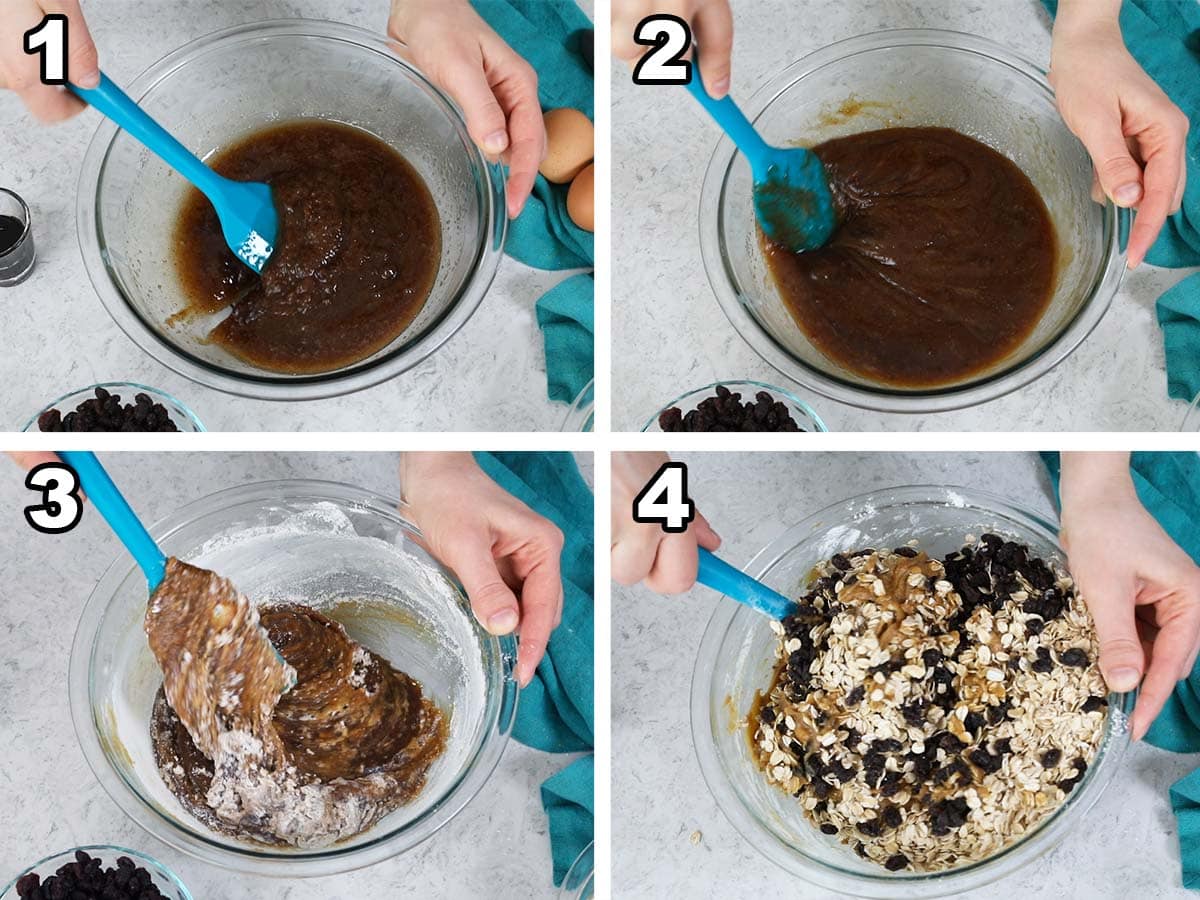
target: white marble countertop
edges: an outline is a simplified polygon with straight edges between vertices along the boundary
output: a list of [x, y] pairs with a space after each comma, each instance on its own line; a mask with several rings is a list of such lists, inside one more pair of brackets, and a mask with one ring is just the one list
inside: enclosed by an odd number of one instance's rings
[[[615, 431], [637, 430], [668, 400], [717, 380], [754, 379], [792, 389], [811, 403], [832, 431], [983, 430], [1177, 430], [1188, 406], [1167, 398], [1162, 337], [1154, 316], [1154, 300], [1185, 273], [1144, 267], [1127, 275], [1106, 316], [1086, 342], [1049, 374], [1015, 394], [976, 408], [936, 415], [881, 414], [843, 405], [800, 387], [763, 361], [725, 319], [704, 273], [696, 228], [700, 186], [720, 133], [693, 102], [674, 90], [634, 86], [625, 66], [613, 66], [613, 260], [613, 352], [612, 423]], [[734, 4], [733, 97], [742, 100], [789, 63], [833, 41], [885, 29], [921, 27], [950, 29], [983, 35], [1048, 66], [1051, 22], [1037, 0], [861, 0], [851, 3], [796, 3], [791, 0], [755, 0]]]
[[[692, 897], [803, 897], [807, 900], [828, 900], [840, 896], [808, 885], [774, 865], [738, 834], [717, 806], [702, 777], [693, 748], [688, 711], [693, 667], [700, 639], [719, 598], [703, 586], [679, 597], [657, 597], [643, 588], [614, 588], [612, 649], [613, 855], [613, 895], [625, 898]], [[914, 483], [952, 484], [984, 489], [1045, 514], [1052, 514], [1048, 480], [1034, 454], [739, 454], [676, 454], [689, 465], [689, 489], [696, 505], [725, 540], [721, 556], [739, 567], [782, 531], [821, 508], [849, 496], [876, 489]], [[1200, 764], [1200, 755], [1177, 755], [1138, 744], [1126, 755], [1122, 770], [1079, 828], [1051, 852], [1015, 875], [962, 897], [972, 900], [1009, 900], [1013, 898], [1186, 898], [1193, 895], [1181, 887], [1177, 839], [1167, 793], [1169, 785]]]
[[[91, 109], [65, 124], [37, 127], [11, 92], [0, 92], [0, 185], [17, 191], [31, 207], [39, 265], [23, 284], [0, 291], [0, 325], [6, 335], [6, 351], [0, 355], [0, 381], [8, 387], [0, 398], [0, 430], [18, 431], [32, 415], [59, 396], [101, 381], [139, 382], [168, 392], [192, 408], [210, 431], [557, 431], [568, 409], [547, 399], [544, 350], [534, 311], [535, 300], [568, 274], [533, 270], [505, 256], [489, 294], [465, 326], [440, 350], [410, 371], [366, 391], [327, 400], [296, 403], [257, 401], [220, 393], [179, 376], [141, 351], [109, 317], [87, 278], [76, 235], [76, 189], [85, 150], [101, 119]], [[101, 64], [117, 83], [128, 83], [157, 59], [201, 35], [245, 22], [294, 17], [320, 18], [345, 22], [382, 32], [387, 21], [387, 0], [201, 0], [168, 4], [147, 0], [108, 0], [84, 4], [89, 26], [101, 52]]]
[[[542, 753], [510, 741], [496, 771], [473, 800], [437, 834], [407, 854], [350, 874], [316, 879], [274, 879], [241, 875], [213, 867], [157, 841], [126, 817], [95, 780], [84, 759], [72, 727], [67, 694], [68, 657], [77, 619], [101, 572], [124, 551], [98, 515], [86, 513], [76, 529], [63, 537], [39, 534], [26, 525], [21, 510], [32, 498], [12, 465], [0, 459], [0, 508], [6, 537], [0, 559], [0, 744], [6, 749], [0, 770], [0, 846], [3, 850], [0, 887], [24, 865], [72, 846], [108, 842], [145, 851], [175, 870], [199, 900], [358, 900], [369, 897], [410, 898], [554, 898], [547, 821], [540, 802], [540, 783], [570, 762], [571, 756]], [[151, 521], [216, 490], [243, 483], [284, 478], [312, 478], [342, 481], [393, 496], [398, 495], [396, 457], [391, 454], [226, 454], [222, 453], [152, 454], [113, 453], [102, 459], [141, 516]]]

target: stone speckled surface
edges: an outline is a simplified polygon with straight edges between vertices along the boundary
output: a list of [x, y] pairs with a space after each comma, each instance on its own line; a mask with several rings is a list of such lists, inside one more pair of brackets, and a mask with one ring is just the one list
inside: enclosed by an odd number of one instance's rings
[[[802, 897], [806, 900], [832, 900], [839, 895], [810, 886], [771, 863], [734, 829], [716, 804], [701, 775], [693, 747], [688, 708], [696, 649], [719, 597], [703, 586], [679, 597], [657, 597], [642, 588], [613, 587], [613, 782], [613, 895], [624, 898], [693, 897]], [[1041, 462], [1032, 454], [742, 454], [694, 453], [676, 455], [689, 465], [689, 490], [699, 509], [725, 539], [720, 555], [739, 567], [778, 534], [824, 506], [860, 492], [906, 484], [949, 484], [984, 489], [1047, 516], [1054, 512]], [[1138, 744], [1127, 754], [1120, 773], [1077, 830], [1046, 856], [1006, 879], [961, 897], [977, 900], [1020, 898], [1186, 898], [1193, 895], [1181, 887], [1177, 840], [1167, 794], [1168, 786], [1200, 763], [1200, 755], [1176, 755]], [[698, 830], [702, 838], [694, 846], [690, 836]]]
[[[99, 516], [89, 510], [76, 530], [65, 536], [40, 535], [25, 524], [21, 511], [31, 497], [6, 459], [0, 499], [6, 539], [0, 556], [0, 572], [5, 588], [0, 594], [0, 742], [6, 749], [0, 768], [0, 845], [3, 849], [0, 888], [25, 864], [70, 847], [94, 843], [114, 843], [144, 851], [176, 871], [198, 900], [358, 900], [369, 897], [424, 898], [554, 898], [546, 819], [540, 803], [539, 783], [569, 763], [571, 756], [542, 753], [510, 741], [495, 772], [474, 799], [437, 834], [405, 855], [353, 873], [317, 879], [275, 879], [247, 876], [218, 869], [167, 846], [136, 826], [105, 793], [88, 768], [73, 731], [67, 693], [68, 658], [76, 622], [99, 576], [124, 550]], [[340, 480], [390, 496], [399, 496], [395, 454], [295, 454], [155, 454], [109, 453], [102, 460], [140, 515], [150, 522], [212, 491], [250, 482], [288, 478]], [[579, 460], [590, 478], [590, 458]]]
[[[1187, 405], [1167, 398], [1161, 334], [1154, 317], [1154, 300], [1184, 273], [1143, 267], [1127, 275], [1106, 316], [1086, 342], [1048, 375], [1014, 394], [973, 409], [934, 415], [881, 414], [839, 404], [798, 386], [759, 358], [725, 318], [705, 277], [696, 231], [700, 186], [718, 137], [716, 127], [682, 91], [634, 86], [624, 65], [613, 65], [613, 259], [613, 356], [612, 423], [615, 431], [638, 430], [667, 400], [721, 379], [753, 379], [797, 390], [835, 431], [982, 430], [1177, 430]], [[1045, 66], [1049, 59], [1050, 20], [1037, 0], [927, 0], [857, 0], [851, 3], [795, 3], [790, 0], [756, 0], [734, 5], [733, 97], [745, 98], [787, 64], [833, 41], [885, 29], [929, 27], [982, 34]]]
[[[0, 185], [17, 191], [31, 206], [39, 261], [32, 277], [19, 286], [0, 291], [0, 321], [7, 337], [0, 378], [8, 387], [0, 401], [0, 430], [18, 431], [33, 414], [59, 396], [101, 381], [132, 381], [165, 390], [193, 408], [209, 431], [557, 431], [568, 408], [546, 398], [545, 358], [534, 312], [536, 298], [565, 277], [565, 273], [536, 271], [505, 257], [490, 291], [466, 325], [439, 351], [411, 370], [374, 388], [340, 398], [292, 404], [251, 400], [211, 390], [177, 375], [141, 351], [111, 320], [87, 278], [76, 236], [76, 189], [84, 152], [101, 119], [91, 109], [69, 122], [48, 128], [36, 126], [13, 94], [0, 91], [0, 120], [5, 151], [0, 155]], [[162, 56], [197, 37], [229, 26], [268, 19], [303, 17], [340, 21], [382, 32], [387, 21], [387, 0], [208, 0], [168, 5], [146, 0], [107, 0], [83, 5], [101, 56], [101, 64], [118, 84], [127, 83]]]

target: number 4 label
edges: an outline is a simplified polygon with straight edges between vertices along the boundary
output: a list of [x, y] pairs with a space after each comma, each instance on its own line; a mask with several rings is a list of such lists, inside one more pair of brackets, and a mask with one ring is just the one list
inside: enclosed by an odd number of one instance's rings
[[695, 516], [695, 505], [687, 493], [687, 469], [685, 463], [670, 461], [663, 464], [656, 473], [635, 498], [633, 504], [633, 518], [636, 523], [659, 524], [663, 531], [670, 533], [683, 533]]
[[661, 14], [643, 18], [634, 31], [634, 42], [655, 48], [643, 56], [635, 66], [632, 78], [635, 84], [659, 85], [663, 84], [684, 85], [690, 83], [692, 75], [692, 63], [682, 57], [692, 47], [692, 36], [690, 27], [686, 21], [674, 15]]
[[68, 81], [67, 53], [68, 16], [61, 14], [48, 14], [42, 20], [40, 24], [24, 33], [24, 51], [29, 54], [39, 53], [41, 58], [41, 81], [48, 85], [66, 85]]

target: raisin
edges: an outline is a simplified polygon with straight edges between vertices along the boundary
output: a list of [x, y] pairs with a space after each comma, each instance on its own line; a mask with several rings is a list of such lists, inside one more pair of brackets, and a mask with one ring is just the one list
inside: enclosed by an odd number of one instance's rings
[[857, 830], [861, 833], [870, 837], [878, 837], [882, 832], [882, 830], [879, 819], [871, 819], [857, 824]]
[[763, 391], [757, 392], [753, 401], [742, 402], [741, 393], [733, 392], [719, 384], [715, 394], [700, 401], [696, 408], [684, 414], [678, 407], [671, 407], [659, 415], [658, 423], [663, 432], [800, 432], [804, 430], [795, 420], [785, 404]]
[[1062, 754], [1060, 749], [1056, 748], [1052, 748], [1044, 752], [1041, 756], [1041, 763], [1043, 767], [1048, 769], [1057, 766], [1061, 759]]
[[1036, 658], [1031, 665], [1031, 669], [1035, 672], [1044, 674], [1052, 671], [1054, 665], [1048, 650], [1044, 647], [1038, 647], [1036, 653]]
[[890, 871], [896, 871], [905, 868], [909, 865], [909, 859], [902, 853], [898, 853], [888, 857], [884, 864], [885, 868]]
[[852, 707], [860, 703], [863, 699], [865, 695], [865, 687], [862, 685], [858, 685], [849, 692], [845, 698], [845, 706]]
[[899, 827], [903, 820], [902, 814], [900, 810], [897, 806], [887, 806], [884, 810], [880, 817], [884, 826], [893, 829]]
[[1105, 697], [1097, 695], [1090, 695], [1081, 708], [1083, 712], [1088, 713], [1099, 711], [1107, 707], [1108, 702]]
[[1064, 666], [1079, 667], [1086, 667], [1089, 663], [1089, 657], [1085, 651], [1079, 648], [1071, 648], [1059, 654], [1059, 660]]
[[899, 556], [906, 558], [914, 558], [918, 555], [918, 551], [912, 547], [908, 546], [903, 546], [894, 548], [894, 553]]
[[822, 823], [820, 829], [825, 835], [836, 835], [838, 831], [837, 827], [829, 823]]

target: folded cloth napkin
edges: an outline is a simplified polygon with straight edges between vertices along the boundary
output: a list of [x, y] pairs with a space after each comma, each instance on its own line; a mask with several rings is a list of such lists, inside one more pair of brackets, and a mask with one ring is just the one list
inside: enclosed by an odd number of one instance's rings
[[[471, 0], [478, 13], [538, 72], [540, 102], [543, 109], [571, 107], [593, 117], [594, 86], [590, 65], [580, 49], [578, 32], [592, 28], [589, 19], [572, 0]], [[537, 301], [538, 322], [543, 331], [549, 398], [570, 404], [593, 376], [593, 322], [594, 283], [590, 276], [569, 278]], [[566, 210], [567, 185], [554, 185], [538, 174], [532, 194], [520, 216], [510, 224], [505, 250], [510, 256], [531, 267], [547, 270], [592, 268], [594, 260], [594, 235], [575, 226]]]
[[536, 310], [537, 320], [543, 334], [547, 361], [548, 395], [553, 400], [571, 404], [593, 377], [594, 365], [593, 315], [594, 306], [592, 302], [593, 280], [590, 275], [578, 274], [569, 277], [539, 299]]
[[[1140, 501], [1176, 543], [1200, 564], [1200, 455], [1189, 452], [1167, 453], [1132, 453], [1131, 474]], [[1186, 680], [1181, 681], [1146, 735], [1146, 741], [1154, 746], [1176, 752], [1200, 752], [1200, 666], [1199, 662]], [[1171, 804], [1176, 817], [1180, 844], [1183, 885], [1194, 890], [1200, 890], [1200, 769], [1178, 781], [1169, 789]], [[1058, 454], [1043, 454], [1057, 495], [1060, 471]]]
[[[1181, 110], [1190, 116], [1192, 124], [1187, 141], [1188, 182], [1180, 211], [1171, 216], [1145, 259], [1151, 264], [1173, 268], [1200, 266], [1200, 4], [1194, 0], [1124, 0], [1119, 19], [1124, 40], [1132, 55]], [[1200, 275], [1191, 275], [1167, 291], [1156, 302], [1157, 317], [1164, 336], [1169, 397], [1191, 401], [1200, 391]], [[1052, 16], [1057, 12], [1057, 0], [1041, 0]]]
[[523, 744], [550, 752], [588, 752], [542, 784], [542, 802], [548, 816], [555, 884], [560, 883], [570, 865], [593, 838], [594, 738], [593, 555], [593, 498], [570, 453], [476, 453], [476, 461], [498, 485], [561, 528], [565, 538], [561, 561], [564, 598], [562, 622], [552, 634], [546, 654], [531, 684], [521, 692], [513, 736]]

